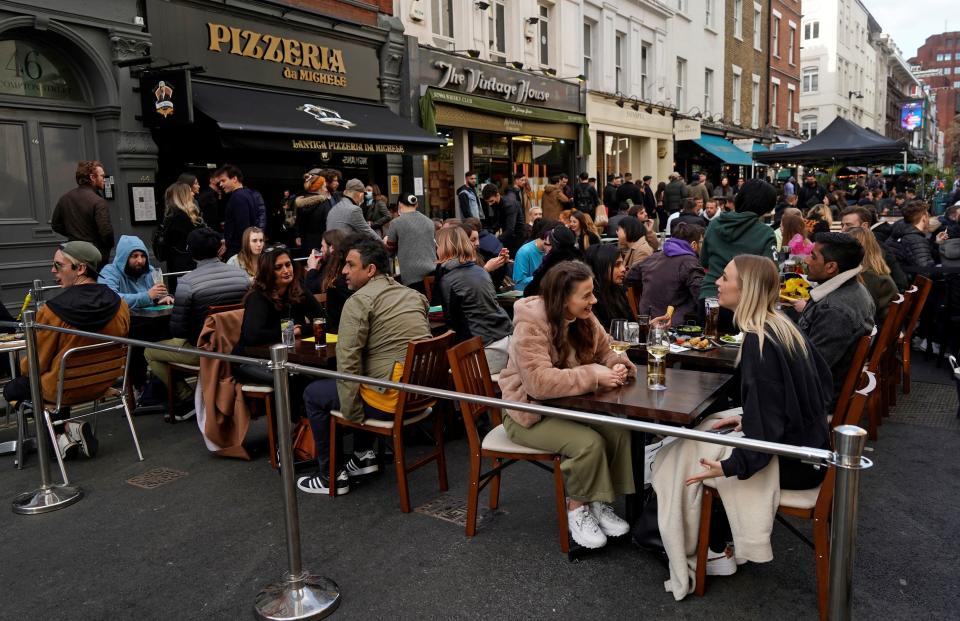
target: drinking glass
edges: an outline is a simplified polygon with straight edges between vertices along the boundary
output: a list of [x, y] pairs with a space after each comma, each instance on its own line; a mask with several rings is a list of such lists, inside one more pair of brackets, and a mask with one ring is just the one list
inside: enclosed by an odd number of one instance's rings
[[647, 377], [648, 388], [652, 390], [666, 390], [665, 373], [665, 356], [669, 351], [670, 341], [667, 327], [658, 325], [653, 325], [649, 328], [646, 348], [648, 360]]
[[720, 307], [718, 298], [712, 297], [705, 300], [705, 325], [703, 335], [706, 337], [715, 339], [719, 337], [718, 330], [718, 325], [719, 311]]
[[315, 341], [315, 349], [320, 349], [326, 345], [326, 332], [325, 330], [326, 318], [315, 318], [313, 321], [313, 334]]
[[153, 269], [152, 276], [153, 274], [153, 282], [156, 286], [156, 284], [163, 284], [163, 271], [158, 267]]
[[649, 327], [651, 318], [649, 314], [643, 314], [637, 316], [639, 331], [638, 338], [641, 343], [646, 343], [648, 332]]
[[610, 344], [610, 348], [621, 357], [629, 348], [631, 344], [629, 337], [629, 323], [627, 319], [615, 319], [611, 321], [610, 334], [612, 340]]
[[283, 319], [280, 323], [282, 343], [285, 347], [292, 348], [295, 344], [295, 324], [293, 319]]

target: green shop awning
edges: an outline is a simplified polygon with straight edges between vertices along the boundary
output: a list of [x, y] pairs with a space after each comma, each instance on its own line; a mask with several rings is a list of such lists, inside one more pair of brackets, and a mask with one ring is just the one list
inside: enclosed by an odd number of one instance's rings
[[737, 147], [729, 141], [721, 137], [702, 133], [701, 138], [692, 141], [715, 157], [728, 164], [735, 165], [750, 166], [753, 162], [750, 155]]
[[457, 93], [433, 88], [429, 88], [421, 98], [419, 103], [423, 130], [436, 135], [436, 104], [456, 106], [477, 110], [489, 114], [543, 122], [577, 124], [583, 126], [581, 142], [583, 154], [590, 155], [590, 142], [586, 116], [581, 114], [517, 104], [506, 101], [469, 94]]

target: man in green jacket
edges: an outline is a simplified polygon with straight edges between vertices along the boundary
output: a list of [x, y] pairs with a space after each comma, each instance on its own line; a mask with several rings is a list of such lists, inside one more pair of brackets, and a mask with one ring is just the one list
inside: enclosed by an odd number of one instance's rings
[[[748, 180], [734, 198], [735, 211], [720, 213], [707, 227], [700, 253], [701, 261], [706, 271], [699, 294], [701, 313], [704, 299], [717, 296], [716, 282], [726, 266], [735, 256], [743, 254], [761, 255], [772, 258], [776, 243], [775, 233], [771, 227], [761, 222], [760, 218], [774, 209], [776, 201], [776, 188], [761, 179]], [[732, 313], [720, 308], [720, 328], [732, 329]]]
[[[423, 295], [394, 281], [388, 276], [389, 256], [383, 244], [364, 235], [353, 235], [344, 243], [347, 250], [343, 271], [352, 294], [343, 307], [336, 351], [338, 372], [384, 379], [399, 379], [409, 342], [431, 337], [428, 319], [428, 302]], [[303, 396], [316, 444], [319, 468], [318, 473], [298, 479], [298, 488], [306, 493], [329, 494], [329, 438], [331, 410], [339, 410], [347, 420], [360, 421], [366, 418], [392, 420], [398, 392], [329, 379], [313, 381], [305, 390]], [[376, 472], [378, 468], [370, 434], [356, 433], [354, 437], [354, 454], [336, 475], [336, 494], [349, 492], [349, 478]]]

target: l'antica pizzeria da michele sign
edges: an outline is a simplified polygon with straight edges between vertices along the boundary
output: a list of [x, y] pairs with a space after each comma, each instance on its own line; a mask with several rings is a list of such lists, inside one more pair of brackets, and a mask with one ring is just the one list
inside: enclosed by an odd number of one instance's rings
[[580, 94], [578, 85], [555, 79], [540, 77], [535, 75], [432, 50], [420, 48], [420, 73], [424, 83], [442, 89], [468, 94], [474, 94], [503, 100], [512, 103], [580, 113]]

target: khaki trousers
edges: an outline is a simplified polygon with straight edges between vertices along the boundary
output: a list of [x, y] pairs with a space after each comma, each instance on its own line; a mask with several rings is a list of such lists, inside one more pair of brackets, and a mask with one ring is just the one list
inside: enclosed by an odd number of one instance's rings
[[589, 425], [559, 418], [544, 417], [530, 428], [523, 427], [507, 415], [504, 419], [504, 426], [508, 437], [513, 441], [524, 446], [562, 455], [561, 469], [564, 475], [567, 496], [574, 501], [612, 503], [617, 494], [631, 494], [635, 492], [631, 451], [631, 436], [628, 430], [605, 425]]
[[[168, 362], [183, 364], [199, 365], [199, 354], [183, 353], [176, 353], [146, 348], [144, 355], [149, 367], [156, 378], [169, 387], [170, 377]], [[177, 385], [173, 387], [174, 397], [179, 401], [191, 399], [194, 392], [182, 378], [178, 378]], [[175, 338], [159, 342], [159, 344], [177, 347], [186, 347], [195, 349], [192, 345], [188, 344], [186, 340], [181, 338]]]

